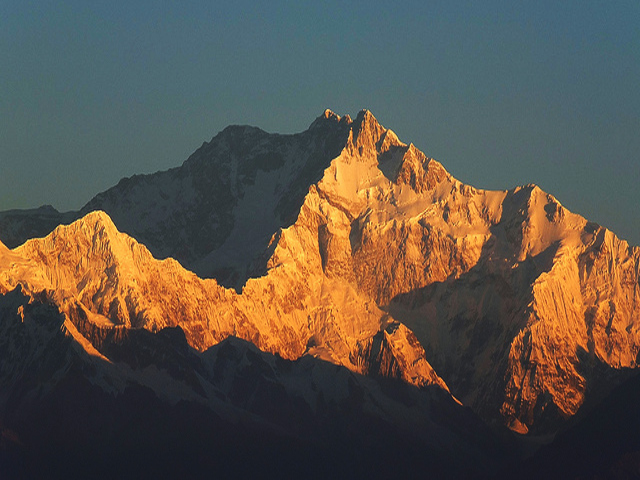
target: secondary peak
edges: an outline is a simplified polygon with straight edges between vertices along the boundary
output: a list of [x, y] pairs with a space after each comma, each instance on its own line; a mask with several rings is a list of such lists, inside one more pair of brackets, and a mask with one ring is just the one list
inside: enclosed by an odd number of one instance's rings
[[323, 112], [322, 117], [324, 117], [326, 119], [333, 118], [339, 121], [340, 120], [340, 116], [335, 113], [332, 110], [328, 109], [327, 109]]
[[356, 147], [375, 147], [386, 130], [377, 120], [369, 110], [363, 109], [358, 114], [352, 126], [353, 134], [353, 142]]
[[320, 126], [330, 124], [337, 124], [341, 122], [341, 117], [331, 110], [327, 109], [319, 116], [318, 116], [310, 126], [310, 128], [314, 128]]

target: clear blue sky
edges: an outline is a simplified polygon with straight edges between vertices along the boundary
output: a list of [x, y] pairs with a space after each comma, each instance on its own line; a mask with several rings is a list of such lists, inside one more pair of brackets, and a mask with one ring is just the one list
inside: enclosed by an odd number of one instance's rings
[[0, 209], [35, 207], [48, 202], [61, 210], [78, 209], [95, 194], [115, 184], [121, 177], [161, 170], [181, 164], [190, 153], [229, 124], [252, 124], [271, 132], [290, 133], [304, 130], [326, 108], [353, 115], [368, 107], [381, 123], [438, 160], [457, 178], [480, 188], [503, 189], [534, 182], [557, 197], [566, 207], [608, 227], [632, 243], [640, 245], [640, 11], [639, 1], [437, 1], [391, 2], [319, 1], [312, 2], [94, 1], [3, 0], [0, 4]]

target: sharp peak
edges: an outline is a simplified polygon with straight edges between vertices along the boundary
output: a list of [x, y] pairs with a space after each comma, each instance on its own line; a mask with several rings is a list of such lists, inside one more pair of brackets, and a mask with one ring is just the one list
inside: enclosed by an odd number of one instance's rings
[[62, 224], [57, 227], [50, 235], [57, 235], [62, 234], [63, 236], [76, 234], [80, 232], [84, 235], [94, 235], [90, 232], [102, 231], [110, 237], [116, 236], [121, 233], [117, 228], [109, 215], [105, 212], [101, 210], [94, 210], [77, 219], [68, 225]]
[[313, 121], [309, 128], [310, 129], [329, 124], [344, 124], [348, 125], [352, 124], [352, 118], [347, 114], [341, 117], [330, 109], [327, 109]]
[[540, 202], [557, 204], [557, 206], [564, 208], [560, 201], [553, 195], [544, 190], [538, 185], [534, 183], [524, 184], [505, 191], [507, 195], [524, 203], [534, 202], [536, 201]]
[[111, 226], [115, 228], [115, 226], [111, 218], [105, 211], [99, 210], [95, 210], [88, 213], [74, 222], [75, 223], [82, 223], [92, 225], [100, 225]]
[[372, 119], [375, 120], [374, 116], [370, 110], [365, 108], [366, 109], [361, 109], [358, 113], [356, 117], [356, 120], [368, 119]]
[[354, 123], [359, 123], [364, 120], [369, 121], [378, 121], [370, 110], [365, 108], [360, 110], [357, 114], [355, 120], [351, 120], [351, 118], [347, 113], [342, 117], [330, 109], [326, 108], [323, 112], [317, 119], [333, 119], [339, 121], [348, 119]]
[[319, 117], [322, 118], [328, 119], [332, 118], [335, 119], [339, 121], [340, 120], [340, 116], [336, 114], [336, 113], [329, 109], [325, 109], [325, 110], [321, 116]]
[[136, 245], [142, 247], [146, 252], [146, 247], [128, 234], [120, 231], [107, 213], [101, 210], [95, 210], [90, 212], [68, 225], [60, 225], [46, 238], [58, 242], [74, 242], [79, 238], [83, 238], [93, 245], [108, 245], [110, 250], [118, 255], [125, 254], [129, 251]]
[[538, 185], [534, 183], [528, 183], [530, 184], [520, 185], [510, 190], [515, 194], [521, 193], [525, 193], [530, 196], [539, 195], [544, 195], [552, 197], [552, 195], [545, 191]]
[[361, 129], [369, 127], [376, 127], [381, 129], [386, 130], [379, 122], [370, 110], [366, 109], [361, 109], [358, 113], [353, 123], [355, 128]]
[[351, 127], [351, 138], [350, 142], [353, 147], [360, 149], [364, 147], [374, 148], [377, 149], [378, 144], [388, 130], [381, 125], [369, 110], [363, 109], [358, 114]]
[[99, 239], [109, 239], [109, 241], [130, 237], [118, 230], [108, 214], [101, 210], [94, 210], [77, 219], [69, 224], [60, 224], [50, 233], [46, 237], [40, 238], [33, 238], [26, 241], [20, 248], [30, 245], [37, 245], [37, 248], [47, 248], [48, 242], [53, 242], [53, 244], [66, 244], [70, 246], [78, 243], [78, 239], [82, 238], [94, 244]]
[[371, 111], [365, 108], [359, 111], [357, 115], [355, 120], [352, 120], [350, 116], [347, 114], [342, 117], [340, 116], [330, 109], [326, 108], [323, 112], [316, 120], [321, 119], [331, 119], [337, 121], [345, 121], [345, 119], [348, 119], [348, 123], [359, 123], [365, 120], [371, 120], [378, 122]]
[[366, 130], [372, 131], [376, 131], [381, 134], [389, 129], [380, 124], [380, 123], [370, 110], [364, 109], [357, 114], [356, 118], [353, 122], [354, 133]]

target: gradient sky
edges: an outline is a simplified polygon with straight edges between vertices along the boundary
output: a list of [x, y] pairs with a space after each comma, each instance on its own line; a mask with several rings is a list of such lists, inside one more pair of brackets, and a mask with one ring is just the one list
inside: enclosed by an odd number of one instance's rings
[[229, 124], [252, 124], [271, 132], [290, 133], [303, 131], [326, 108], [354, 117], [361, 108], [369, 108], [382, 124], [439, 161], [459, 180], [481, 188], [502, 189], [535, 182], [571, 210], [608, 227], [632, 243], [640, 246], [640, 3], [636, 1], [433, 1], [397, 2], [367, 1], [264, 2], [154, 1], [103, 2], [3, 0], [0, 5], [0, 210], [51, 204], [61, 210], [78, 209], [93, 196], [134, 173], [149, 173], [179, 165], [199, 146]]

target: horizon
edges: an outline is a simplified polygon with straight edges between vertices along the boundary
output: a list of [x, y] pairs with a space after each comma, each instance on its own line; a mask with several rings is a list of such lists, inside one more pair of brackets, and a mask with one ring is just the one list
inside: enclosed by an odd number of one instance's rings
[[640, 246], [640, 163], [636, 155], [640, 148], [640, 94], [636, 84], [640, 74], [640, 35], [633, 20], [640, 16], [640, 5], [631, 2], [602, 6], [593, 1], [519, 7], [495, 0], [481, 5], [401, 3], [294, 5], [279, 2], [267, 6], [246, 2], [221, 7], [198, 1], [183, 5], [149, 2], [132, 5], [86, 5], [81, 2], [35, 3], [10, 1], [0, 8], [0, 51], [6, 60], [0, 107], [3, 134], [0, 149], [0, 210], [36, 208], [47, 203], [61, 211], [78, 210], [95, 195], [131, 175], [157, 172], [181, 165], [195, 149], [230, 124], [253, 125], [271, 133], [301, 133], [327, 107], [340, 116], [368, 108], [381, 124], [438, 161], [457, 179], [480, 189], [505, 190], [533, 182], [558, 199], [566, 208], [606, 227], [632, 244]]

